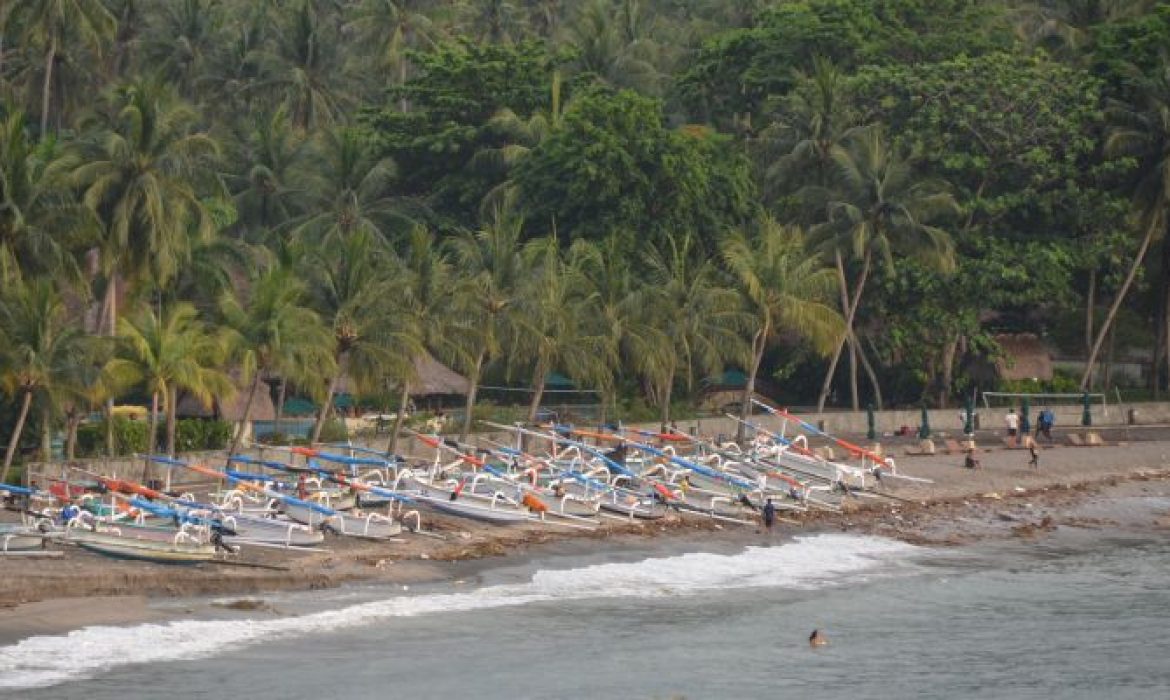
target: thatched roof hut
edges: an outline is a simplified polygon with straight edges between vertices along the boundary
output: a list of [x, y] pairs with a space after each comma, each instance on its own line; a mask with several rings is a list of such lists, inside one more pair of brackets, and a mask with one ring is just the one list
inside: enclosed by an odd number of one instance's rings
[[[250, 385], [238, 387], [234, 398], [225, 401], [218, 399], [213, 400], [211, 407], [206, 407], [193, 396], [185, 395], [179, 401], [177, 409], [177, 417], [190, 418], [217, 418], [234, 423], [242, 420], [250, 389]], [[262, 382], [256, 393], [252, 406], [250, 420], [255, 421], [271, 421], [275, 419], [275, 408], [267, 384]]]
[[470, 390], [470, 384], [469, 380], [438, 361], [428, 352], [424, 352], [414, 363], [416, 375], [416, 380], [410, 383], [410, 395], [414, 397], [437, 395], [458, 395], [465, 396]]
[[1053, 374], [1053, 367], [1051, 351], [1045, 343], [1035, 334], [1024, 333], [1020, 334], [1000, 334], [995, 338], [1002, 350], [1002, 355], [995, 363], [997, 373], [1003, 380], [1027, 380], [1034, 379], [1044, 381], [1052, 380]]

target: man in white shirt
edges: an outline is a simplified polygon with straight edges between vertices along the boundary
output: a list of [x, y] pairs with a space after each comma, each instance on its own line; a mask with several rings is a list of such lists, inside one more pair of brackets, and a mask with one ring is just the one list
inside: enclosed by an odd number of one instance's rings
[[1019, 426], [1019, 418], [1014, 409], [1010, 409], [1005, 418], [1005, 422], [1009, 438], [1010, 437], [1017, 437]]

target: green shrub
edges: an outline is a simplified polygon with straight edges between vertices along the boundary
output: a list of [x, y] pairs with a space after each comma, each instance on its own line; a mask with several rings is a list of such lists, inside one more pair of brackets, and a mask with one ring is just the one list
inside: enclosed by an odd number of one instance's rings
[[326, 443], [335, 442], [344, 442], [348, 440], [348, 434], [344, 422], [338, 419], [331, 419], [326, 421], [322, 428], [319, 440]]
[[197, 419], [185, 419], [176, 422], [176, 451], [181, 452], [222, 450], [228, 446], [232, 434], [232, 426], [229, 422], [221, 420]]
[[[183, 419], [176, 422], [176, 451], [181, 452], [222, 450], [229, 444], [232, 430], [231, 424], [223, 420]], [[113, 425], [115, 455], [126, 455], [145, 452], [147, 448], [148, 422], [115, 417]], [[106, 421], [79, 426], [77, 437], [77, 453], [79, 457], [92, 457], [104, 455], [106, 440]], [[165, 449], [166, 431], [165, 419], [160, 417], [157, 433], [156, 445], [161, 449]]]

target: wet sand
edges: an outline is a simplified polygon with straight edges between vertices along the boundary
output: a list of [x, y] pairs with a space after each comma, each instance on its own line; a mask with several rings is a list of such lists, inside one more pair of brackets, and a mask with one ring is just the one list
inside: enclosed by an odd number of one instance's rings
[[[700, 543], [759, 544], [765, 536], [757, 527], [715, 523], [690, 517], [653, 523], [610, 521], [594, 532], [531, 525], [499, 527], [427, 514], [426, 525], [444, 536], [443, 540], [408, 535], [395, 544], [330, 537], [321, 549], [298, 552], [249, 548], [236, 565], [212, 564], [179, 567], [114, 560], [71, 547], [58, 559], [0, 559], [0, 645], [31, 634], [58, 633], [92, 624], [127, 624], [198, 614], [198, 610], [152, 608], [151, 600], [214, 595], [261, 601], [266, 591], [323, 589], [354, 582], [399, 585], [468, 579], [485, 568], [567, 549], [624, 550], [656, 538], [669, 538], [672, 544]], [[880, 489], [891, 498], [850, 498], [840, 514], [808, 514], [797, 524], [781, 524], [769, 539], [825, 530], [871, 533], [926, 545], [957, 545], [995, 537], [1036, 537], [1060, 527], [1107, 527], [1126, 522], [1127, 514], [1108, 504], [1130, 495], [1170, 495], [1170, 439], [1094, 448], [1059, 447], [1042, 450], [1039, 470], [1028, 468], [1028, 451], [999, 449], [980, 452], [981, 470], [963, 469], [963, 455], [900, 456], [901, 448], [892, 451], [900, 473], [932, 480], [932, 485], [887, 478]], [[1158, 512], [1126, 526], [1170, 532], [1170, 512]], [[1086, 503], [1096, 505], [1086, 517]]]

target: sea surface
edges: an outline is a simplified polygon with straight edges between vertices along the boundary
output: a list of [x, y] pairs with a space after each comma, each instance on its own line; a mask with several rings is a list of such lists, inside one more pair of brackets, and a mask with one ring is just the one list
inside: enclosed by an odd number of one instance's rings
[[[0, 697], [28, 699], [225, 698], [289, 700], [327, 698], [852, 698], [1170, 698], [1170, 538], [1165, 531], [1063, 529], [1045, 539], [1000, 541], [958, 548], [932, 549], [869, 536], [819, 533], [772, 544], [688, 552], [677, 543], [632, 551], [544, 557], [482, 573], [473, 580], [415, 587], [365, 587], [268, 597], [282, 614], [246, 613], [210, 620], [88, 628], [63, 636], [34, 637], [0, 649]], [[813, 628], [825, 631], [832, 645], [812, 650], [806, 641]], [[1142, 507], [1167, 508], [1161, 498]]]

